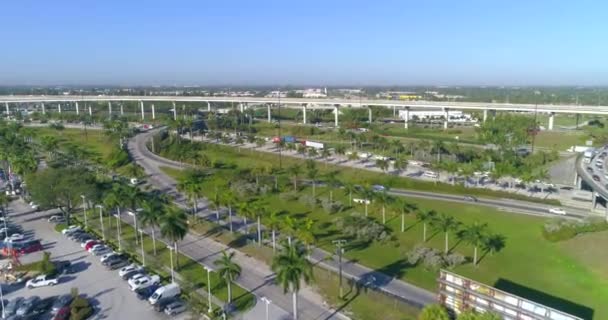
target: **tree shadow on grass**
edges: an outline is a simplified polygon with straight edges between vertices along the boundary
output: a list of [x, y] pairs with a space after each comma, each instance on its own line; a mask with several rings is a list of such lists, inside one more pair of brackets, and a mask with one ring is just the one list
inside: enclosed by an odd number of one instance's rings
[[255, 239], [253, 235], [243, 234], [236, 236], [236, 239], [235, 239], [228, 243], [228, 246], [232, 248], [238, 249], [243, 247], [247, 245], [249, 241]]
[[594, 314], [594, 310], [586, 306], [561, 298], [521, 285], [505, 279], [500, 278], [494, 285], [495, 288], [514, 294], [526, 299], [543, 304], [543, 305], [586, 319], [592, 319]]

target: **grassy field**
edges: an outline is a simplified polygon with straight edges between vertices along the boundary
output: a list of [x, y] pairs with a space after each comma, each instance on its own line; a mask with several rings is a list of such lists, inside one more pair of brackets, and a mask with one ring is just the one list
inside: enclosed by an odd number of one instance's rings
[[79, 129], [66, 129], [58, 131], [58, 130], [50, 128], [33, 128], [40, 138], [41, 137], [47, 135], [58, 137], [59, 139], [60, 146], [70, 143], [78, 144], [79, 146], [84, 147], [94, 156], [103, 158], [109, 154], [113, 147], [107, 136], [100, 130], [87, 130], [87, 134], [85, 135], [83, 130]]
[[[487, 223], [492, 232], [506, 236], [506, 248], [497, 254], [482, 254], [481, 264], [476, 268], [468, 264], [456, 268], [455, 272], [540, 302], [546, 303], [556, 308], [588, 318], [590, 313], [584, 306], [595, 310], [595, 319], [608, 318], [608, 308], [601, 302], [608, 297], [608, 279], [595, 274], [585, 262], [572, 256], [569, 252], [543, 239], [540, 232], [545, 219], [502, 212], [484, 207], [427, 200], [411, 199], [423, 210], [433, 210], [453, 216], [465, 224], [476, 222]], [[422, 242], [422, 225], [409, 215], [406, 220], [407, 232], [399, 232], [400, 219], [393, 210], [389, 210], [387, 225], [396, 238], [396, 242], [381, 243], [375, 242], [362, 246], [349, 247], [347, 256], [373, 268], [431, 290], [436, 288], [436, 272], [429, 271], [419, 266], [410, 266], [404, 257], [415, 245]], [[330, 215], [321, 209], [298, 201], [286, 201], [276, 194], [263, 197], [269, 211], [287, 210], [295, 217], [308, 217], [314, 220], [318, 246], [332, 250], [331, 240], [341, 236], [340, 230], [335, 229], [334, 219], [354, 211], [363, 212], [363, 207], [356, 207], [341, 213]], [[239, 155], [223, 148], [212, 147], [204, 152], [212, 159], [221, 159], [245, 167], [277, 160], [264, 155], [243, 150]], [[234, 173], [228, 170], [221, 170], [205, 183], [204, 190], [212, 190], [230, 180]], [[443, 234], [430, 232], [431, 236], [426, 245], [441, 249], [443, 245]], [[452, 250], [472, 257], [472, 249], [469, 245], [452, 241]], [[380, 208], [371, 205], [370, 214], [380, 220]], [[345, 203], [349, 202], [344, 195], [337, 191], [335, 197]], [[318, 197], [327, 197], [327, 190], [318, 187]], [[311, 192], [308, 187], [300, 191], [300, 196]], [[285, 165], [289, 165], [289, 159], [283, 159]], [[173, 170], [172, 175], [180, 175]], [[359, 171], [359, 179], [364, 179]]]

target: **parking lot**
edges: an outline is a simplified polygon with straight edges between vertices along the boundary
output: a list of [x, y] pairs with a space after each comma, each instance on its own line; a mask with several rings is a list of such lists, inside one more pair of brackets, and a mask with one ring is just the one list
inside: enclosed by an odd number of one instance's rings
[[[101, 265], [99, 258], [88, 253], [77, 243], [58, 233], [54, 229], [54, 225], [47, 222], [48, 214], [33, 211], [20, 200], [12, 202], [9, 214], [13, 223], [23, 226], [24, 233], [41, 240], [45, 250], [51, 253], [51, 260], [67, 260], [71, 261], [74, 273], [60, 276], [58, 285], [30, 289], [24, 288], [23, 284], [18, 287], [3, 286], [4, 292], [4, 298], [10, 301], [16, 297], [28, 297], [34, 295], [44, 298], [52, 296], [57, 296], [70, 293], [71, 288], [78, 288], [80, 294], [89, 298], [95, 309], [92, 319], [169, 319], [170, 317], [156, 311], [145, 301], [138, 300], [134, 293], [130, 291], [126, 281], [122, 280], [118, 275], [118, 271], [109, 271]], [[32, 253], [19, 258], [24, 263], [36, 256], [41, 257], [41, 253]], [[171, 319], [185, 319], [187, 315], [183, 314]], [[50, 319], [50, 316], [44, 318]]]

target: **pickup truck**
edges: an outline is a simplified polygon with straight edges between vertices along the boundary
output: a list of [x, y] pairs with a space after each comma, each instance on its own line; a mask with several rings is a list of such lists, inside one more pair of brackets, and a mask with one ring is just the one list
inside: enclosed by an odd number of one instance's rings
[[40, 275], [35, 278], [28, 281], [27, 280], [26, 287], [29, 289], [46, 286], [53, 286], [58, 284], [58, 279], [54, 277], [52, 277], [48, 275]]

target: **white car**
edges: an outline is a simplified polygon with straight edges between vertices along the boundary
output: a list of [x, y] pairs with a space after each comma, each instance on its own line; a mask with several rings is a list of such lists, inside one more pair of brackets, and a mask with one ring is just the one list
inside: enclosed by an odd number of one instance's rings
[[80, 226], [72, 225], [66, 228], [61, 231], [63, 235], [68, 235], [76, 231], [81, 230]]
[[104, 245], [103, 245], [100, 247], [95, 248], [90, 251], [93, 255], [98, 256], [104, 255], [112, 252], [111, 248], [108, 247]]
[[53, 223], [57, 223], [65, 221], [64, 217], [60, 215], [52, 215], [48, 220], [48, 222]]
[[30, 289], [37, 287], [58, 285], [58, 279], [56, 278], [51, 277], [47, 275], [41, 275], [37, 277], [26, 282], [26, 287]]
[[128, 278], [128, 284], [131, 285], [135, 283], [137, 281], [141, 279], [149, 277], [144, 273], [138, 273]]
[[133, 281], [133, 279], [129, 280], [129, 284], [131, 291], [134, 291], [139, 289], [146, 288], [152, 285], [160, 283], [160, 277], [157, 275], [154, 275], [150, 276], [146, 276]]
[[22, 234], [18, 233], [15, 233], [11, 235], [10, 236], [5, 238], [4, 241], [7, 242], [15, 242], [20, 241], [24, 239], [24, 236]]
[[549, 211], [549, 213], [562, 215], [566, 215], [566, 211], [564, 209], [560, 208], [550, 208]]
[[39, 207], [36, 203], [32, 202], [29, 203], [29, 204], [32, 209], [37, 210], [39, 209]]
[[102, 255], [100, 259], [101, 264], [102, 263], [104, 262], [111, 257], [115, 255], [118, 255], [118, 253], [114, 251], [112, 251]]
[[134, 271], [140, 271], [144, 269], [140, 266], [136, 264], [131, 264], [131, 265], [124, 267], [119, 270], [119, 276], [122, 277], [126, 274], [131, 272]]

